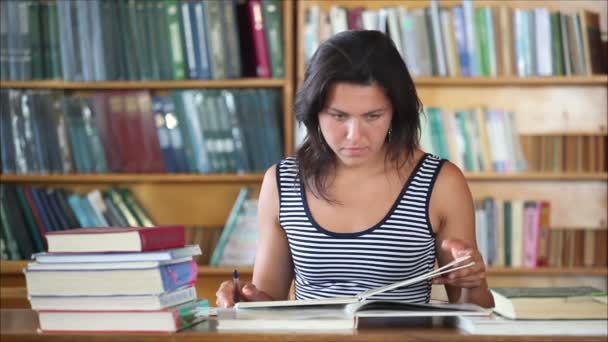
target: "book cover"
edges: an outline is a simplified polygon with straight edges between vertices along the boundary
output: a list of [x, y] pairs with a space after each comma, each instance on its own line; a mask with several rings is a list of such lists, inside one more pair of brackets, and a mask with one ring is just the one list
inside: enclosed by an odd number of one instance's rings
[[49, 253], [66, 252], [113, 252], [146, 251], [173, 248], [185, 246], [185, 231], [183, 226], [158, 226], [149, 228], [139, 227], [131, 227], [127, 228], [119, 227], [95, 228], [82, 228], [69, 230], [49, 232], [46, 235]]

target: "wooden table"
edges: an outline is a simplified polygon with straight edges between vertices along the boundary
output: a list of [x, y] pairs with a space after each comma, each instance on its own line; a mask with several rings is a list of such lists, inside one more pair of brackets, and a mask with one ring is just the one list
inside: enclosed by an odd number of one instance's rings
[[0, 314], [0, 338], [1, 342], [16, 341], [76, 341], [80, 342], [113, 341], [201, 341], [224, 342], [229, 341], [248, 342], [261, 341], [265, 342], [280, 341], [326, 342], [337, 341], [347, 341], [351, 342], [364, 341], [442, 341], [538, 341], [542, 340], [561, 341], [607, 341], [605, 336], [490, 336], [468, 335], [461, 332], [456, 328], [442, 327], [364, 327], [352, 332], [339, 332], [335, 333], [327, 332], [312, 333], [278, 332], [265, 333], [251, 332], [220, 332], [216, 330], [216, 322], [212, 320], [201, 323], [189, 329], [171, 334], [115, 333], [100, 334], [74, 333], [51, 333], [37, 334], [38, 321], [36, 312], [28, 309], [1, 309]]

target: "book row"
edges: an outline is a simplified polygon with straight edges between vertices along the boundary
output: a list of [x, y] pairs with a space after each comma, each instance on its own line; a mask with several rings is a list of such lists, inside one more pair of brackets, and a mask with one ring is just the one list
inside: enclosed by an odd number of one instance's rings
[[475, 172], [481, 171], [492, 172], [514, 172], [527, 170], [527, 162], [522, 150], [516, 124], [515, 113], [499, 109], [483, 108], [447, 110], [436, 107], [427, 107], [421, 118], [421, 132], [420, 143], [423, 149], [440, 157], [448, 159], [464, 171]]
[[488, 266], [533, 268], [540, 267], [604, 267], [608, 265], [607, 257], [608, 235], [608, 229], [560, 229], [552, 227], [550, 222], [551, 210], [551, 202], [534, 200], [484, 198], [475, 200], [476, 238], [479, 249]]
[[283, 156], [280, 95], [277, 90], [259, 89], [233, 89], [179, 90], [166, 94], [153, 94], [147, 91], [103, 91], [77, 95], [67, 95], [59, 91], [1, 89], [0, 95], [2, 106], [0, 113], [1, 131], [2, 172], [19, 174], [80, 173], [228, 173], [261, 172]]
[[282, 78], [285, 74], [283, 47], [282, 6], [280, 0], [232, 0], [220, 1], [198, 0], [95, 0], [15, 1], [1, 1], [2, 25], [1, 38], [3, 47], [0, 51], [2, 79], [13, 80], [48, 79], [61, 79], [69, 81], [216, 79], [247, 77]]
[[606, 172], [608, 168], [606, 160], [608, 140], [608, 136], [602, 135], [572, 136], [574, 135], [562, 136], [549, 135], [545, 136], [527, 136], [521, 136], [522, 148], [528, 162], [528, 170], [532, 171], [551, 172]]
[[0, 193], [3, 199], [0, 205], [0, 218], [3, 226], [0, 232], [0, 258], [4, 260], [17, 260], [30, 259], [32, 254], [45, 250], [46, 241], [45, 237], [48, 232], [65, 230], [83, 227], [99, 227], [116, 226], [123, 227], [152, 226], [154, 223], [150, 216], [138, 202], [132, 192], [126, 188], [116, 188], [110, 187], [104, 190], [93, 190], [83, 195], [60, 188], [46, 188], [34, 186], [7, 183], [0, 185]]
[[460, 6], [440, 7], [439, 1], [433, 0], [429, 8], [408, 8], [401, 6], [390, 7], [373, 10], [362, 7], [348, 8], [333, 6], [327, 13], [315, 5], [309, 7], [305, 15], [304, 34], [304, 59], [308, 61], [320, 43], [337, 33], [345, 30], [362, 29], [383, 31], [390, 36], [413, 76], [516, 76], [520, 77], [605, 74], [607, 69], [606, 43], [601, 40], [599, 14], [585, 10], [570, 13], [555, 11], [542, 7], [529, 10], [505, 6], [475, 6], [473, 0], [463, 0]]

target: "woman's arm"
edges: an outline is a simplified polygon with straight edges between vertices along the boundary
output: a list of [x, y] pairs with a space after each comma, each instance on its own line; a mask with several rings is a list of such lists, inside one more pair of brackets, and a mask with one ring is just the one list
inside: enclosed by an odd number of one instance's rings
[[[245, 284], [240, 290], [239, 298], [245, 301], [276, 300], [287, 299], [293, 275], [292, 261], [286, 236], [279, 224], [278, 218], [279, 208], [279, 200], [276, 179], [276, 167], [272, 166], [266, 173], [261, 187], [258, 204], [258, 237], [253, 279], [253, 284]], [[217, 298], [216, 304], [221, 307], [232, 307], [235, 303], [233, 283], [230, 279], [221, 284], [216, 294]]]
[[440, 266], [445, 265], [457, 257], [469, 254], [475, 263], [472, 267], [453, 272], [442, 277], [435, 279], [434, 284], [445, 284], [446, 292], [451, 303], [474, 303], [484, 307], [494, 307], [493, 297], [488, 289], [485, 264], [479, 252], [476, 244], [475, 223], [475, 211], [472, 197], [463, 174], [455, 165], [449, 162], [445, 162], [437, 178], [431, 199], [430, 210], [432, 215], [438, 215], [440, 224], [436, 232], [436, 246], [438, 253], [438, 262]]
[[259, 232], [253, 278], [253, 284], [259, 289], [265, 292], [274, 300], [278, 300], [287, 299], [293, 275], [293, 266], [287, 238], [284, 231], [279, 224], [279, 196], [276, 179], [276, 167], [272, 166], [265, 174], [259, 197], [258, 212], [258, 220]]

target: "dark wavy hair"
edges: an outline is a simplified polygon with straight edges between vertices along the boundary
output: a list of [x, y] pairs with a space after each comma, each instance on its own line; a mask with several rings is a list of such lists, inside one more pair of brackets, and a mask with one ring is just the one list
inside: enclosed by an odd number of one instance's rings
[[420, 133], [420, 121], [419, 114], [422, 109], [412, 78], [400, 54], [389, 37], [378, 31], [355, 30], [342, 32], [335, 35], [320, 45], [312, 57], [306, 69], [302, 86], [295, 98], [295, 115], [297, 120], [307, 128], [307, 135], [296, 153], [299, 164], [299, 174], [304, 183], [309, 187], [315, 196], [331, 201], [327, 193], [328, 177], [329, 173], [336, 165], [336, 157], [324, 140], [320, 132], [318, 115], [324, 107], [330, 86], [338, 82], [345, 82], [363, 85], [377, 84], [384, 89], [385, 94], [392, 103], [393, 115], [390, 127], [390, 139], [386, 140], [387, 148], [386, 162], [392, 162], [396, 168], [400, 168], [413, 157], [414, 152], [418, 145]]

